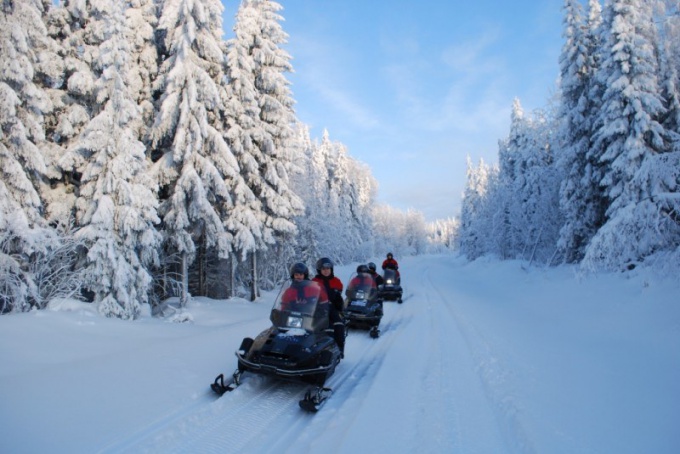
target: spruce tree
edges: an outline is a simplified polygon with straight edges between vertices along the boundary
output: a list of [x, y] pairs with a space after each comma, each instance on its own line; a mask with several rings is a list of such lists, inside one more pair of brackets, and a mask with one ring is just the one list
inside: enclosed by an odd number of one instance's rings
[[104, 40], [97, 57], [102, 73], [95, 86], [95, 98], [103, 108], [88, 124], [73, 150], [84, 161], [79, 197], [76, 202], [78, 224], [81, 228], [77, 234], [88, 248], [85, 263], [85, 286], [94, 293], [94, 300], [103, 315], [129, 319], [139, 317], [141, 305], [147, 303], [152, 279], [147, 267], [156, 265], [160, 238], [154, 227], [158, 220], [156, 213], [157, 202], [147, 170], [148, 165], [143, 144], [138, 139], [137, 125], [140, 117], [140, 109], [126, 83], [130, 58], [123, 4], [104, 0], [93, 0], [92, 5], [102, 19]]
[[223, 224], [233, 206], [231, 190], [233, 181], [239, 173], [238, 164], [222, 135], [219, 114], [222, 108], [219, 85], [215, 81], [222, 79], [224, 56], [221, 42], [222, 28], [222, 4], [216, 0], [168, 0], [164, 3], [159, 22], [159, 31], [164, 38], [162, 42], [163, 52], [166, 56], [156, 83], [156, 88], [161, 94], [160, 107], [151, 134], [154, 160], [154, 174], [161, 189], [161, 204], [159, 209], [164, 225], [165, 240], [169, 248], [181, 254], [183, 283], [182, 303], [186, 304], [188, 296], [188, 266], [195, 256], [197, 242], [204, 242], [208, 248], [213, 248], [220, 257], [227, 257], [231, 250], [232, 237]]

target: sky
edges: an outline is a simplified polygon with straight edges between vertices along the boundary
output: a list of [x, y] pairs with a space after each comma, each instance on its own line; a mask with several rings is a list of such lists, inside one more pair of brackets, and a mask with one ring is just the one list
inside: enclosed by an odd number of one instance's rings
[[[298, 118], [310, 127], [312, 138], [320, 139], [324, 128], [328, 130], [331, 140], [343, 143], [351, 156], [369, 165], [379, 185], [378, 201], [403, 210], [411, 208], [422, 211], [428, 221], [452, 217], [458, 214], [466, 177], [466, 156], [470, 156], [476, 165], [482, 158], [488, 163], [497, 163], [498, 141], [508, 136], [512, 101], [517, 97], [527, 113], [545, 106], [555, 93], [559, 74], [558, 60], [562, 45], [562, 0], [470, 1], [434, 0], [394, 0], [389, 2], [356, 0], [280, 0], [283, 29], [290, 35], [287, 50], [293, 58], [294, 73], [289, 74]], [[225, 38], [230, 38], [239, 1], [223, 0]]]
[[[269, 326], [269, 313], [278, 292], [266, 292], [254, 303], [238, 298], [227, 300], [193, 299], [184, 312], [168, 313], [166, 320], [145, 315], [133, 322], [98, 316], [94, 304], [65, 300], [52, 302], [46, 310], [0, 316], [0, 452], [10, 454], [50, 452], [55, 454], [104, 453], [370, 453], [680, 453], [680, 310], [677, 279], [660, 280], [658, 273], [640, 269], [624, 274], [580, 275], [570, 266], [536, 268], [522, 262], [482, 259], [471, 263], [454, 255], [400, 257], [404, 303], [385, 302], [380, 338], [372, 339], [366, 330], [350, 330], [344, 357], [326, 383], [334, 393], [316, 415], [303, 412], [297, 405], [308, 387], [244, 373], [241, 387], [218, 398], [208, 387], [219, 373], [232, 374], [237, 364], [234, 354], [243, 337], [254, 337]], [[336, 273], [346, 284], [355, 265], [335, 268]]]

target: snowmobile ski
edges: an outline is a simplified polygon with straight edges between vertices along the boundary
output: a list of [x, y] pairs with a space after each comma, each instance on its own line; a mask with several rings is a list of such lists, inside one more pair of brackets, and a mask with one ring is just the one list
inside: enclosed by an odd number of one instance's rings
[[223, 374], [218, 375], [215, 380], [211, 385], [211, 389], [220, 396], [237, 388], [241, 384], [240, 379], [241, 373], [238, 369], [232, 374], [233, 380], [225, 385]]
[[311, 388], [307, 390], [303, 399], [299, 401], [299, 406], [305, 411], [314, 413], [318, 411], [325, 403], [332, 393], [332, 389], [324, 387], [317, 387], [315, 388]]

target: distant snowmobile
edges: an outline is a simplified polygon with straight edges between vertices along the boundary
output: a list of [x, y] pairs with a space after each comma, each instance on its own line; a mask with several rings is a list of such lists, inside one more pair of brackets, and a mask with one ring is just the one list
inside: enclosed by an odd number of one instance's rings
[[221, 395], [236, 388], [241, 382], [241, 377], [244, 372], [249, 372], [297, 382], [312, 384], [315, 388], [308, 391], [300, 404], [301, 408], [310, 411], [317, 411], [333, 391], [324, 387], [325, 382], [334, 372], [341, 358], [341, 352], [333, 337], [333, 330], [329, 328], [328, 301], [318, 301], [325, 293], [317, 283], [307, 280], [290, 282], [289, 286], [281, 291], [274, 305], [270, 315], [272, 326], [258, 335], [255, 339], [244, 338], [239, 349], [235, 352], [238, 362], [238, 368], [233, 374], [233, 380], [225, 385], [223, 373], [219, 375], [211, 385], [213, 391]]
[[383, 314], [382, 300], [378, 299], [378, 291], [373, 278], [368, 272], [360, 272], [351, 276], [349, 282], [346, 292], [346, 297], [344, 313], [350, 328], [360, 328], [369, 329], [369, 333], [371, 337], [376, 338], [380, 335], [379, 325]]
[[385, 301], [396, 301], [401, 304], [403, 302], [402, 297], [402, 290], [399, 273], [396, 269], [386, 268], [383, 275], [384, 283], [378, 287], [378, 298], [379, 298]]

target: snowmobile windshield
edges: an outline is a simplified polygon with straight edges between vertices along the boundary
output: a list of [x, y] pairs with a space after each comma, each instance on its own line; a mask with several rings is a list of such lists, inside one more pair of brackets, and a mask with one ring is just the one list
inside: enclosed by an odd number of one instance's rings
[[346, 292], [346, 295], [349, 300], [370, 300], [374, 299], [377, 293], [377, 288], [373, 277], [367, 273], [360, 273], [351, 275]]
[[388, 285], [392, 284], [393, 285], [397, 283], [397, 274], [396, 270], [388, 268], [384, 270], [384, 283]]
[[306, 280], [304, 281], [292, 281], [288, 287], [282, 290], [273, 307], [270, 318], [275, 327], [293, 329], [291, 328], [302, 329], [309, 331], [315, 331], [320, 328], [320, 324], [327, 323], [328, 317], [328, 301], [323, 290], [320, 285], [313, 281]]

